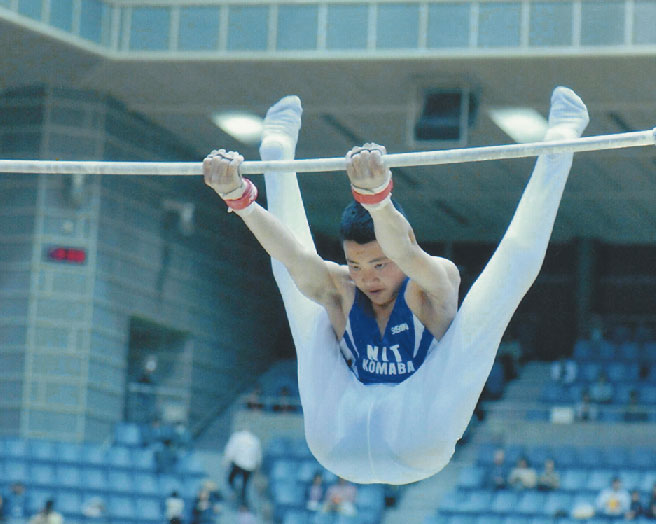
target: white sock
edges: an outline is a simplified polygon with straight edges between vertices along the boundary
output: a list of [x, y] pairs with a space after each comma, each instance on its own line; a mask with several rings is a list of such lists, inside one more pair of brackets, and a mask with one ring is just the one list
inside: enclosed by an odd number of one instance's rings
[[564, 87], [557, 87], [554, 91], [551, 98], [551, 105], [548, 122], [549, 122], [549, 127], [544, 140], [547, 141], [572, 139], [579, 138], [589, 121], [589, 118], [586, 106], [582, 101], [571, 89]]
[[260, 155], [263, 160], [290, 160], [294, 158], [295, 149], [301, 124], [302, 107], [300, 99], [294, 95], [283, 97], [267, 111], [260, 148]]

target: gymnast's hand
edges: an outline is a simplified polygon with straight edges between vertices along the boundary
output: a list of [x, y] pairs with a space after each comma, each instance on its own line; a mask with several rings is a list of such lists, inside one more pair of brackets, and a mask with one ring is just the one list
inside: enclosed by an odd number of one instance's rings
[[382, 156], [387, 153], [385, 147], [374, 143], [367, 143], [360, 147], [355, 147], [347, 153], [346, 158], [347, 163], [346, 166], [347, 174], [352, 185], [357, 190], [365, 190], [362, 192], [378, 192], [386, 187], [389, 182], [391, 175], [390, 170], [382, 164]]
[[227, 152], [223, 149], [213, 151], [203, 160], [203, 171], [205, 184], [212, 188], [215, 191], [224, 199], [236, 199], [240, 198], [246, 188], [239, 171], [239, 165], [243, 162], [244, 158], [237, 152], [232, 151]]

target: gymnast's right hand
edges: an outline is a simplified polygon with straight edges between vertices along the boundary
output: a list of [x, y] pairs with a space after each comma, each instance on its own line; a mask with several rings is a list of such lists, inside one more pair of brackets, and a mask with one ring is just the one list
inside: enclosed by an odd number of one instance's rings
[[210, 187], [224, 199], [239, 199], [246, 189], [246, 185], [243, 180], [239, 171], [239, 167], [244, 159], [238, 152], [231, 151], [227, 152], [223, 149], [213, 151], [203, 160], [203, 171], [205, 184]]

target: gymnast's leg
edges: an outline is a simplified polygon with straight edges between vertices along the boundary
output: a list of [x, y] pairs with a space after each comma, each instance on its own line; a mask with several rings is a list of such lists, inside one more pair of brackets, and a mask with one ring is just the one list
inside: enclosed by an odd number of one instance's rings
[[[450, 329], [421, 368], [426, 367], [430, 358], [438, 359], [441, 366], [433, 366], [440, 379], [449, 384], [447, 398], [433, 401], [432, 414], [440, 413], [443, 422], [448, 418], [448, 431], [454, 441], [460, 437], [466, 428], [478, 398], [490, 372], [500, 340], [515, 310], [539, 273], [546, 251], [556, 215], [572, 162], [572, 153], [540, 155], [507, 232], [490, 261], [468, 293]], [[549, 128], [545, 140], [565, 139], [579, 137], [589, 120], [585, 105], [573, 91], [560, 87], [553, 92], [549, 120]]]
[[[330, 392], [339, 392], [342, 381], [353, 378], [341, 359], [334, 333], [323, 308], [302, 295], [297, 289], [286, 268], [278, 261], [272, 260], [273, 273], [282, 296], [296, 348], [298, 363], [299, 389], [306, 417], [309, 421], [318, 411], [317, 404], [326, 405], [330, 403]], [[272, 106], [266, 114], [260, 153], [263, 160], [290, 160], [294, 158], [298, 134], [301, 124], [301, 102], [297, 96], [287, 96]], [[268, 208], [296, 237], [306, 248], [315, 250], [295, 173], [265, 173]]]

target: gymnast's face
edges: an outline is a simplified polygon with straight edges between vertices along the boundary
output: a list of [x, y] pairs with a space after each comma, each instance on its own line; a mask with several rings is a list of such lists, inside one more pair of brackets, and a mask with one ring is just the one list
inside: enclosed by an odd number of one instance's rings
[[351, 278], [355, 284], [371, 301], [374, 305], [383, 306], [393, 302], [396, 298], [399, 289], [406, 277], [396, 264], [386, 257], [377, 241], [362, 244], [346, 239], [343, 243], [346, 259]]

